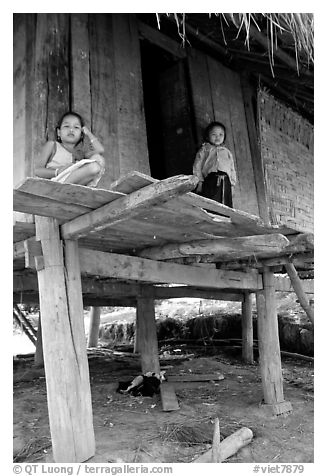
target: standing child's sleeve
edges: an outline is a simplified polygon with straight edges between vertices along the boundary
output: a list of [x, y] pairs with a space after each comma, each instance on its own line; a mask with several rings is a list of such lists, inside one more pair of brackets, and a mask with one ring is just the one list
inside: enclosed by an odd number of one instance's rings
[[203, 166], [205, 160], [205, 156], [206, 156], [204, 147], [202, 146], [197, 153], [194, 161], [193, 168], [193, 175], [197, 176], [200, 182], [204, 182], [204, 177], [202, 172]]
[[232, 154], [228, 149], [228, 157], [230, 161], [230, 176], [229, 176], [231, 184], [234, 187], [237, 181], [237, 177], [235, 167], [234, 159]]

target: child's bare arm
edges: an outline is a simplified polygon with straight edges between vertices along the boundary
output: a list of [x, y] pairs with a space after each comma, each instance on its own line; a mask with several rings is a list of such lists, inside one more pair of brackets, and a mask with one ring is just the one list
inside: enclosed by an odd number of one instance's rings
[[51, 156], [53, 149], [54, 145], [54, 141], [48, 141], [43, 147], [40, 153], [37, 158], [37, 162], [34, 169], [35, 175], [42, 178], [47, 178], [49, 179], [54, 177], [55, 175], [55, 170], [50, 168], [46, 168], [48, 161]]
[[56, 169], [52, 168], [47, 168], [46, 166], [53, 152], [54, 145], [54, 141], [48, 141], [43, 147], [40, 153], [37, 158], [37, 162], [34, 171], [35, 175], [39, 177], [44, 178], [50, 179], [54, 177], [67, 168], [70, 165], [60, 167]]
[[88, 137], [90, 141], [95, 154], [103, 154], [104, 152], [104, 148], [103, 146], [97, 137], [85, 126], [82, 128], [84, 135]]

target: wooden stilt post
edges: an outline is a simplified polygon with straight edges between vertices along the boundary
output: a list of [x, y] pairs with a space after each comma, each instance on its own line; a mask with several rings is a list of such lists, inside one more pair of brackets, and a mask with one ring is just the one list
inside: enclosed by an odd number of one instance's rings
[[50, 429], [52, 440], [54, 461], [67, 463], [82, 462], [93, 456], [95, 452], [95, 445], [89, 377], [84, 328], [82, 293], [77, 242], [65, 241], [64, 246], [60, 240], [57, 220], [50, 218], [36, 216], [35, 220], [36, 228], [36, 238], [41, 241], [43, 256], [35, 257], [39, 286], [40, 308], [42, 319], [42, 334]]
[[252, 311], [253, 293], [245, 292], [244, 295], [244, 300], [242, 303], [242, 357], [244, 361], [249, 364], [253, 364], [253, 322]]
[[138, 348], [141, 354], [141, 364], [143, 373], [150, 372], [160, 373], [160, 369], [158, 353], [158, 346], [157, 333], [155, 319], [155, 311], [153, 293], [152, 287], [151, 289], [144, 289], [141, 296], [137, 296], [137, 311], [138, 335], [137, 333]]
[[286, 263], [284, 265], [292, 284], [292, 286], [298, 298], [299, 302], [306, 313], [311, 322], [314, 323], [314, 312], [313, 308], [310, 304], [308, 298], [303, 290], [301, 280], [299, 277], [295, 267], [292, 263]]
[[100, 321], [101, 313], [101, 307], [96, 306], [92, 306], [94, 307], [91, 307], [89, 329], [88, 342], [87, 346], [90, 347], [97, 347], [99, 334]]
[[136, 315], [134, 333], [134, 353], [138, 353], [140, 352], [139, 343], [139, 316], [140, 308], [137, 304], [136, 309]]
[[43, 350], [42, 336], [41, 323], [41, 314], [39, 311], [39, 314], [37, 332], [36, 349], [34, 359], [34, 365], [37, 367], [43, 367], [44, 365]]
[[263, 390], [264, 400], [267, 405], [272, 411], [274, 415], [282, 414], [291, 411], [292, 408], [290, 402], [284, 402], [283, 385], [280, 351], [278, 330], [277, 309], [275, 295], [275, 282], [274, 275], [266, 266], [263, 271], [263, 291], [257, 292], [258, 336], [260, 366]]

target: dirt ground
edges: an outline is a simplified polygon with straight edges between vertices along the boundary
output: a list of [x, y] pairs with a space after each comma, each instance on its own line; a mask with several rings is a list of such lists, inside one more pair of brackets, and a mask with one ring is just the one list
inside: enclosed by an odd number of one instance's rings
[[[250, 427], [254, 435], [252, 442], [226, 461], [226, 463], [302, 463], [314, 461], [313, 446], [314, 425], [313, 378], [313, 362], [283, 358], [282, 362], [285, 400], [290, 401], [293, 408], [292, 414], [278, 417], [273, 417], [262, 403], [262, 389], [258, 364], [245, 365], [240, 358], [239, 350], [221, 349], [213, 355], [199, 351], [192, 355], [161, 359], [161, 368], [166, 369], [169, 381], [169, 374], [205, 374], [222, 373], [225, 378], [219, 381], [195, 382], [174, 382], [175, 391], [181, 408], [173, 412], [163, 412], [159, 394], [152, 398], [123, 395], [116, 392], [118, 380], [126, 380], [139, 374], [140, 370], [138, 358], [132, 354], [119, 353], [100, 348], [89, 352], [89, 361], [96, 446], [96, 455], [90, 461], [95, 463], [118, 462], [151, 463], [188, 463], [208, 449], [212, 440], [214, 418], [218, 417], [220, 421], [221, 438], [225, 438], [241, 427]], [[33, 368], [33, 356], [14, 359], [14, 462], [52, 462], [50, 431], [48, 417], [44, 371]]]

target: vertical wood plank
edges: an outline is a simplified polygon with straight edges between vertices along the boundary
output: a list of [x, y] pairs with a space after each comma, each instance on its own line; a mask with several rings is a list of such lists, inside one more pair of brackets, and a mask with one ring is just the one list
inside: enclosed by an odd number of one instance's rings
[[158, 344], [155, 317], [155, 311], [153, 294], [149, 293], [144, 293], [144, 295], [137, 297], [138, 332], [138, 348], [141, 355], [141, 361], [142, 373], [151, 372], [159, 373], [160, 369], [158, 351]]
[[69, 65], [69, 19], [70, 15], [65, 13], [47, 14], [47, 43], [44, 47], [48, 48], [47, 71], [48, 98], [47, 109], [47, 136], [51, 141], [56, 139], [55, 129], [59, 119], [63, 113], [67, 112], [70, 108], [70, 88]]
[[59, 236], [59, 227], [55, 219], [43, 217], [36, 217], [36, 236], [41, 242], [43, 254], [43, 266], [38, 267], [38, 274], [40, 305], [40, 309], [42, 316], [42, 333], [50, 428], [52, 438], [54, 462], [83, 462], [94, 455], [95, 449], [90, 390], [83, 319], [83, 309], [77, 243], [73, 242], [65, 242], [65, 263], [62, 246]]
[[24, 153], [25, 155], [25, 177], [34, 176], [34, 158], [36, 150], [35, 149], [35, 134], [36, 132], [33, 127], [34, 123], [34, 102], [30, 99], [34, 97], [35, 79], [34, 70], [35, 72], [36, 36], [36, 28], [37, 14], [25, 14], [25, 20], [27, 33], [26, 42], [26, 103], [25, 101], [26, 115], [25, 130], [26, 136]]
[[191, 90], [195, 120], [195, 129], [197, 146], [199, 147], [203, 139], [203, 132], [205, 128], [210, 122], [214, 120], [214, 113], [211, 94], [211, 87], [208, 68], [207, 57], [194, 49], [189, 49], [187, 53], [188, 57], [188, 66]]
[[71, 14], [71, 56], [70, 60], [71, 70], [71, 101], [72, 109], [80, 114], [85, 120], [87, 125], [91, 128], [91, 96], [90, 73], [89, 43], [88, 20], [88, 14], [82, 13]]
[[258, 323], [258, 332], [259, 354], [264, 400], [266, 404], [276, 404], [284, 401], [283, 385], [278, 328], [277, 313], [275, 293], [274, 274], [265, 267], [263, 274], [263, 291], [256, 292]]
[[241, 74], [241, 82], [244, 101], [244, 105], [248, 130], [250, 147], [257, 195], [259, 214], [265, 224], [270, 224], [269, 216], [267, 195], [265, 186], [263, 164], [260, 149], [258, 143], [259, 133], [256, 128], [254, 108], [253, 107], [253, 99], [257, 99], [255, 94], [247, 78], [246, 74]]
[[134, 170], [150, 175], [145, 122], [141, 68], [141, 57], [137, 22], [134, 14], [113, 14], [112, 17], [114, 50], [116, 88], [117, 99], [116, 110], [118, 125], [117, 129], [119, 154], [120, 174], [123, 175]]
[[111, 183], [119, 177], [120, 173], [119, 154], [118, 149], [117, 110], [117, 99], [115, 75], [114, 48], [113, 43], [112, 20], [112, 15], [108, 14], [89, 14], [90, 74], [91, 113], [92, 117], [91, 129], [100, 139], [105, 149], [106, 170], [97, 187], [104, 188], [108, 188]]
[[242, 357], [244, 361], [249, 364], [253, 364], [253, 322], [252, 309], [253, 293], [246, 292], [244, 295], [244, 300], [242, 303]]
[[226, 145], [233, 153], [238, 181], [235, 187], [233, 202], [235, 208], [257, 215], [259, 214], [258, 206], [250, 147], [240, 79], [239, 75], [211, 58], [208, 60], [213, 102], [215, 114], [215, 119], [223, 123], [226, 127], [227, 132]]
[[14, 26], [13, 37], [14, 41], [13, 46], [13, 73], [14, 77], [13, 86], [13, 118], [14, 122], [13, 135], [13, 179], [14, 185], [21, 181], [25, 178], [25, 154], [26, 132], [25, 128], [26, 120], [26, 79], [27, 75], [26, 60], [26, 45], [28, 32], [26, 26], [26, 16], [23, 14], [14, 14], [14, 19], [13, 28]]

